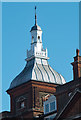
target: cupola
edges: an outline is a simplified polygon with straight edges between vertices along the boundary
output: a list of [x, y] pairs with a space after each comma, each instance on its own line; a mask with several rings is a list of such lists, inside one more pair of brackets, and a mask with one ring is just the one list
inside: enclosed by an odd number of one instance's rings
[[48, 59], [47, 49], [43, 49], [42, 40], [42, 32], [41, 28], [37, 25], [37, 19], [36, 10], [36, 6], [35, 9], [35, 25], [32, 27], [30, 33], [31, 31], [31, 46], [30, 50], [27, 50], [27, 56], [26, 60], [27, 62], [25, 67], [21, 73], [12, 81], [9, 89], [11, 89], [18, 86], [31, 80], [43, 82], [58, 84], [62, 84], [66, 83], [66, 82], [63, 76], [54, 70], [53, 69], [48, 63], [48, 61], [49, 57]]

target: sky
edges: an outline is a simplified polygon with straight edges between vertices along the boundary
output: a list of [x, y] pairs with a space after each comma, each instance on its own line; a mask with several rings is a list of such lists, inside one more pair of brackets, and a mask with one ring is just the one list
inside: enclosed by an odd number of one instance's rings
[[1, 2], [80, 2], [81, 0], [11, 0], [13, 1], [9, 0], [1, 0]]
[[79, 3], [77, 2], [67, 2], [63, 3], [59, 2], [35, 2], [37, 3], [29, 2], [15, 2], [13, 3], [6, 2], [2, 3], [2, 93], [2, 110], [0, 110], [1, 111], [11, 110], [10, 109], [10, 98], [6, 91], [9, 87], [12, 80], [22, 71], [26, 64], [25, 60], [27, 56], [27, 48], [28, 50], [30, 49], [31, 37], [30, 30], [31, 28], [34, 24], [34, 16], [35, 10], [34, 11], [35, 4], [37, 7], [37, 22], [38, 24], [41, 28], [43, 32], [43, 39], [42, 37], [43, 45], [43, 49], [47, 48], [48, 52], [49, 62], [50, 66], [59, 73], [62, 74], [66, 81], [67, 82], [71, 81], [73, 78], [73, 72], [71, 64], [69, 64], [73, 62], [73, 58], [76, 54], [76, 49], [79, 48]]

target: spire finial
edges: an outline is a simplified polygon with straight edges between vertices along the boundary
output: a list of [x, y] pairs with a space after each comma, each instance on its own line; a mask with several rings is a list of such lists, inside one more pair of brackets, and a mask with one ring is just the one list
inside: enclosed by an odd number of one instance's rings
[[35, 5], [35, 25], [37, 25], [37, 21], [36, 10], [37, 7]]

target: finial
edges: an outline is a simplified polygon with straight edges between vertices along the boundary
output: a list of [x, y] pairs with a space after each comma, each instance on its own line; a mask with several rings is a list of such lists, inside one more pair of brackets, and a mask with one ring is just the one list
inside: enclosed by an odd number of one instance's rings
[[37, 25], [37, 21], [36, 10], [37, 7], [35, 5], [35, 25]]
[[79, 56], [79, 49], [76, 49], [76, 55]]

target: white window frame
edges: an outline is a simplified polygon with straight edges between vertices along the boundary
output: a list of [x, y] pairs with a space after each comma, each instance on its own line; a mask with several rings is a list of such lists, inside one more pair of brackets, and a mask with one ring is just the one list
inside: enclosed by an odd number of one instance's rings
[[[44, 114], [46, 114], [50, 112], [55, 111], [57, 109], [56, 98], [53, 94], [52, 96], [50, 96], [48, 100], [44, 102]], [[55, 100], [55, 109], [53, 110], [50, 109], [50, 103], [54, 102]], [[49, 112], [47, 112], [45, 111], [45, 107], [48, 103], [49, 105]]]

